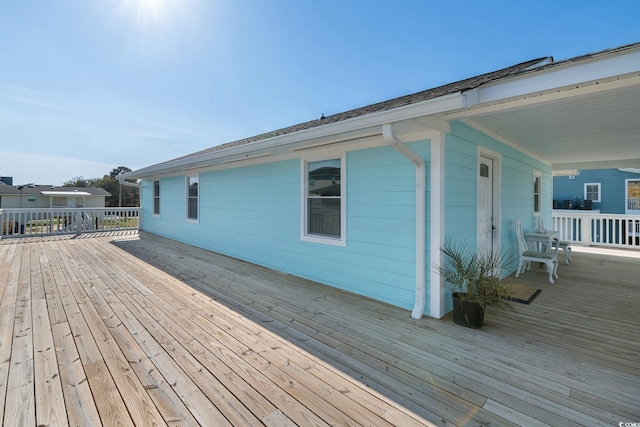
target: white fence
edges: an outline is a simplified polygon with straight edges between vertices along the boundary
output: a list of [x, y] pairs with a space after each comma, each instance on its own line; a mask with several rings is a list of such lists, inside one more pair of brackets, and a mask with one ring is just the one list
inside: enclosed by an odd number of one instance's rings
[[627, 198], [627, 203], [626, 210], [627, 208], [627, 213], [633, 213], [630, 211], [636, 211], [640, 212], [640, 198], [634, 198], [631, 197]]
[[600, 246], [620, 248], [631, 248], [640, 249], [640, 215], [622, 215], [578, 213], [561, 213], [554, 211], [552, 215], [552, 229], [557, 230], [560, 239], [587, 246]]
[[0, 223], [1, 227], [0, 238], [15, 237], [52, 235], [59, 234], [80, 234], [88, 232], [98, 232], [128, 230], [137, 230], [139, 226], [139, 218], [140, 208], [46, 208], [41, 209], [0, 209]]

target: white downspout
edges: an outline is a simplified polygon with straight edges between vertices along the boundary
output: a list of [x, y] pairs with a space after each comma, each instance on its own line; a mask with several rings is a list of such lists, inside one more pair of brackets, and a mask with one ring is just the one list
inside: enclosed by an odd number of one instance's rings
[[426, 306], [426, 286], [425, 282], [426, 248], [426, 239], [425, 235], [426, 219], [426, 165], [424, 159], [411, 149], [395, 137], [392, 124], [384, 124], [382, 128], [384, 141], [414, 164], [416, 173], [416, 221], [415, 232], [416, 236], [415, 267], [415, 301], [411, 316], [413, 319], [419, 319], [423, 316]]

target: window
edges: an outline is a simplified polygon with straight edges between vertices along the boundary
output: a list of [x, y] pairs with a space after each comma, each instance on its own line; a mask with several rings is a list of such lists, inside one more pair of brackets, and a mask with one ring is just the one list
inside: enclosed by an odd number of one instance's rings
[[159, 215], [160, 213], [160, 181], [153, 181], [153, 214], [155, 215]]
[[584, 186], [584, 200], [590, 200], [593, 202], [600, 202], [600, 183], [585, 183]]
[[489, 176], [489, 168], [488, 164], [484, 163], [481, 163], [480, 166], [480, 176], [483, 177], [488, 178]]
[[304, 240], [320, 242], [331, 244], [343, 245], [345, 229], [344, 189], [343, 162], [341, 158], [304, 162], [304, 188], [303, 231], [302, 236]]
[[199, 182], [199, 178], [196, 174], [195, 176], [187, 176], [187, 219], [192, 220], [198, 220], [198, 200], [199, 190], [198, 186]]
[[640, 180], [626, 179], [626, 205], [625, 214], [638, 214], [637, 210], [640, 211]]
[[535, 170], [533, 178], [533, 200], [534, 214], [538, 214], [541, 213], [541, 173]]

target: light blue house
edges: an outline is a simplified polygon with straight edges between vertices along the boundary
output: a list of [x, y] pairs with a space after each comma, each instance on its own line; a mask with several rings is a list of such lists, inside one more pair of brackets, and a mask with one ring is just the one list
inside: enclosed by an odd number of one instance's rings
[[[637, 119], [640, 115], [640, 43], [557, 62], [550, 58], [541, 58], [451, 84], [315, 120], [215, 147], [121, 175], [141, 180], [142, 230], [319, 282], [408, 309], [415, 319], [425, 314], [439, 319], [450, 310], [450, 302], [436, 268], [442, 258], [440, 250], [446, 239], [463, 240], [482, 249], [516, 253], [514, 221], [521, 218], [526, 228], [534, 228], [538, 216], [551, 223], [553, 173], [604, 164], [614, 167], [640, 167], [640, 151], [628, 139], [637, 137]], [[605, 135], [609, 145], [602, 148]]]
[[584, 205], [584, 200], [591, 200], [591, 208], [599, 213], [608, 214], [640, 215], [640, 169], [598, 169], [594, 170], [581, 170], [576, 175], [562, 176], [555, 176], [553, 182], [553, 191], [556, 208], [562, 209], [567, 202], [572, 203], [572, 207], [579, 205]]

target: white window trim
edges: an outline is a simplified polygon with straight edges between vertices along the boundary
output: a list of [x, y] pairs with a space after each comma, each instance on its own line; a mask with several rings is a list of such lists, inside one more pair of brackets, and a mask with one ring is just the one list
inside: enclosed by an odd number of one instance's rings
[[590, 186], [597, 186], [598, 190], [598, 199], [596, 200], [592, 200], [592, 202], [597, 203], [601, 202], [601, 183], [584, 183], [584, 189], [583, 200], [587, 200], [587, 187]]
[[[153, 216], [160, 216], [161, 191], [161, 187], [159, 178], [158, 180], [152, 180], [152, 212]], [[158, 197], [157, 195], [158, 203], [158, 212], [155, 212], [155, 202], [156, 198], [155, 191], [155, 185], [156, 181], [158, 184]]]
[[[303, 241], [328, 245], [346, 247], [346, 212], [347, 208], [346, 199], [346, 157], [344, 152], [341, 152], [333, 155], [313, 156], [305, 157], [301, 158], [301, 189], [300, 210], [301, 214], [300, 221], [300, 239]], [[307, 234], [307, 196], [308, 192], [307, 169], [307, 164], [310, 162], [322, 161], [333, 159], [340, 159], [340, 181], [341, 186], [340, 190], [341, 212], [341, 229], [339, 238]]]
[[[533, 198], [533, 209], [534, 217], [542, 215], [542, 173], [538, 170], [533, 170], [533, 190], [532, 194]], [[538, 211], [535, 210], [535, 181], [537, 177], [539, 179], [538, 198]]]
[[[185, 218], [187, 222], [194, 223], [199, 223], [200, 215], [200, 195], [201, 191], [200, 186], [200, 181], [199, 174], [190, 174], [185, 176]], [[188, 218], [189, 212], [189, 179], [195, 177], [198, 181], [197, 207], [197, 218]]]
[[638, 213], [635, 209], [630, 209], [629, 198], [630, 200], [629, 191], [629, 183], [632, 182], [636, 182], [640, 180], [638, 179], [635, 178], [631, 179], [625, 179], [625, 214], [632, 215], [637, 215]]

